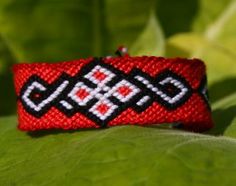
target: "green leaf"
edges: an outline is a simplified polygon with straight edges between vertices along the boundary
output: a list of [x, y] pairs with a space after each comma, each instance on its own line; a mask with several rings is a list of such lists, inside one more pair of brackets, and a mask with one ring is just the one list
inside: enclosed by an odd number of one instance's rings
[[214, 111], [213, 114], [216, 124], [216, 125], [211, 131], [212, 134], [220, 134], [224, 133], [224, 135], [234, 137], [236, 137], [236, 92], [233, 94], [223, 98], [216, 102], [212, 105]]
[[236, 0], [217, 0], [219, 1], [211, 0], [196, 0], [198, 1], [197, 4], [198, 10], [196, 15], [192, 22], [192, 30], [198, 32], [203, 33], [209, 26], [210, 25], [214, 24], [215, 20], [217, 20], [220, 16], [220, 18], [224, 17], [222, 15], [226, 13], [228, 10], [228, 8], [232, 7], [231, 3], [232, 3]]
[[7, 44], [7, 43], [0, 35], [0, 85], [1, 89], [0, 94], [0, 115], [7, 115], [13, 113], [15, 109], [15, 97], [13, 83], [11, 69], [8, 67], [17, 61], [15, 59], [14, 57], [8, 49]]
[[[194, 20], [199, 12], [199, 4], [200, 0], [182, 0], [178, 1], [174, 0], [157, 0], [155, 6], [156, 14], [164, 31], [165, 35], [168, 37], [177, 33], [182, 32], [187, 32], [192, 30], [192, 25]], [[217, 4], [217, 1], [216, 3], [213, 4]]]
[[199, 33], [203, 33], [209, 26], [209, 25], [213, 24], [216, 19], [226, 12], [227, 12], [227, 8], [233, 6], [231, 5], [235, 0], [191, 0], [192, 1], [186, 0], [177, 1], [175, 0], [158, 0], [155, 4], [157, 17], [159, 18], [160, 22], [166, 36], [171, 36], [178, 33], [189, 32], [193, 31]]
[[134, 43], [130, 51], [131, 51], [131, 55], [138, 55], [136, 56], [147, 55], [160, 56], [164, 55], [165, 45], [164, 35], [163, 34], [159, 24], [153, 12], [151, 15], [146, 27], [142, 34], [139, 37]]
[[235, 175], [236, 164], [235, 160], [236, 148], [236, 140], [224, 137], [216, 137], [179, 131], [133, 126], [126, 126], [114, 127], [107, 129], [69, 132], [41, 132], [28, 134], [16, 130], [16, 123], [15, 118], [6, 118], [0, 120], [1, 147], [0, 150], [0, 181], [1, 185], [102, 185], [157, 185], [175, 185], [188, 186], [189, 184], [201, 186], [202, 185], [234, 185], [236, 180]]
[[30, 0], [18, 1], [14, 0], [12, 1], [4, 0], [0, 2], [0, 32], [3, 38], [7, 41], [12, 53], [18, 61], [60, 61], [83, 57], [108, 55], [109, 51], [113, 53], [120, 44], [131, 46], [131, 43], [137, 39], [139, 35], [146, 25], [146, 21], [148, 18], [151, 7], [151, 0], [144, 1], [124, 0], [105, 1], [101, 0], [90, 1], [84, 0], [70, 0], [66, 1], [62, 0], [57, 1], [53, 0], [41, 1]]

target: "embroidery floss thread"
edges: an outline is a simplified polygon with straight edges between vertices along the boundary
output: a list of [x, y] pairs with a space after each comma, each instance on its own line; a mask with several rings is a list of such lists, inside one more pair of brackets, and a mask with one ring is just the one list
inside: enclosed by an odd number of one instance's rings
[[89, 58], [54, 64], [39, 63], [31, 64], [19, 64], [14, 66], [14, 79], [16, 91], [18, 99], [17, 103], [18, 109], [19, 129], [26, 131], [30, 131], [46, 129], [65, 129], [96, 128], [110, 126], [133, 124], [136, 125], [143, 125], [169, 123], [182, 123], [184, 129], [199, 132], [210, 129], [213, 125], [207, 93], [206, 69], [204, 63], [197, 59], [186, 59], [180, 58], [168, 59], [160, 57], [132, 57], [126, 55], [119, 57], [99, 58]]

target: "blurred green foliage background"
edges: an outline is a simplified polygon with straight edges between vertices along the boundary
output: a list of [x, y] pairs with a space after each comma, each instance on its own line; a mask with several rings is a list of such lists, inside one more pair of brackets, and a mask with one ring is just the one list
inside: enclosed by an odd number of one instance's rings
[[[236, 135], [236, 0], [70, 0], [0, 0], [0, 117], [0, 172], [0, 184], [7, 185], [147, 185], [187, 185], [199, 186], [212, 185], [236, 185], [236, 143], [235, 139]], [[203, 59], [207, 63], [209, 86], [215, 126], [207, 135], [194, 134], [180, 131], [126, 126], [94, 131], [66, 132], [53, 132], [23, 133], [16, 130], [16, 116], [4, 117], [8, 115], [14, 115], [16, 102], [13, 85], [11, 67], [14, 63], [29, 62], [55, 62], [95, 56], [104, 56], [113, 54], [118, 45], [124, 45], [129, 48], [131, 55], [153, 55], [171, 57], [179, 56], [191, 58], [195, 57]], [[221, 135], [216, 137], [211, 135]]]

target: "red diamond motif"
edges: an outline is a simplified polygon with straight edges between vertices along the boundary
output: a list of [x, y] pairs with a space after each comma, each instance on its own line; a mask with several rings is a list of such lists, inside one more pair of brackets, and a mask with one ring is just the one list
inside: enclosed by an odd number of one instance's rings
[[130, 87], [126, 86], [122, 86], [118, 88], [117, 92], [123, 96], [124, 97], [128, 96], [132, 91], [132, 89]]
[[109, 109], [110, 108], [107, 104], [101, 103], [103, 104], [98, 105], [96, 109], [100, 114], [105, 115]]
[[41, 97], [42, 96], [38, 93], [37, 93], [33, 95], [34, 99], [35, 97], [36, 99]]
[[76, 94], [76, 96], [80, 98], [82, 100], [84, 100], [89, 94], [89, 92], [85, 89], [82, 88], [78, 90]]
[[103, 81], [107, 76], [106, 74], [98, 70], [94, 72], [92, 76], [99, 81]]

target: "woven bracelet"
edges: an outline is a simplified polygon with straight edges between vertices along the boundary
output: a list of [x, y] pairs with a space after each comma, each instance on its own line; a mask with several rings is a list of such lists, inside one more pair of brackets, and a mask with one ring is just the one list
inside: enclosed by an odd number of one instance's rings
[[211, 116], [211, 110], [208, 101], [206, 75], [206, 69], [204, 63], [197, 59], [186, 59], [180, 58], [168, 59], [160, 57], [130, 57], [127, 55], [122, 57], [96, 58], [81, 59], [72, 61], [53, 64], [40, 63], [30, 64], [18, 64], [14, 66], [14, 79], [17, 98], [19, 125], [19, 129], [27, 131], [31, 131], [45, 129], [64, 129], [97, 128], [111, 126], [132, 124], [137, 125], [143, 125], [169, 123], [181, 124], [184, 129], [188, 130], [201, 132], [211, 128], [213, 124]]

